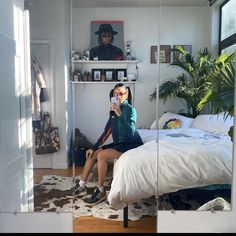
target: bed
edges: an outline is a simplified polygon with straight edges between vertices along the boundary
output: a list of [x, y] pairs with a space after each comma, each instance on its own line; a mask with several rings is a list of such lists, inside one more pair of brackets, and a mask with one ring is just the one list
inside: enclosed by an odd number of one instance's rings
[[[232, 142], [227, 132], [230, 126], [233, 125], [233, 118], [226, 122], [222, 116], [214, 115], [200, 115], [194, 119], [178, 116], [178, 114], [171, 113], [169, 114], [164, 114], [159, 120], [157, 129], [152, 123], [151, 129], [140, 129], [138, 130], [144, 142], [144, 145], [126, 152], [115, 162], [113, 173], [113, 179], [110, 191], [107, 198], [110, 205], [116, 209], [121, 209], [134, 202], [154, 196], [160, 196], [166, 193], [174, 192], [183, 189], [187, 189], [197, 187], [202, 187], [217, 184], [231, 184], [232, 178]], [[181, 127], [172, 129], [161, 129], [167, 122], [174, 119], [182, 119]]]

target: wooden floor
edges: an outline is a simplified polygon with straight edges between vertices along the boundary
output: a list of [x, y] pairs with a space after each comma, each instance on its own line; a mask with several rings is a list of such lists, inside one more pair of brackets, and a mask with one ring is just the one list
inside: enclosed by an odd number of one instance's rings
[[148, 217], [138, 221], [129, 221], [128, 229], [123, 227], [123, 222], [111, 220], [105, 220], [100, 218], [90, 217], [81, 217], [77, 220], [74, 220], [73, 224], [74, 226], [74, 232], [89, 233], [89, 232], [94, 233], [153, 233], [157, 232], [156, 227], [156, 217]]
[[[73, 220], [73, 232], [76, 233], [153, 233], [157, 232], [156, 224], [157, 226], [157, 221], [156, 217], [146, 217], [140, 220], [136, 221], [129, 221], [128, 229], [123, 227], [123, 222], [111, 220], [107, 220], [99, 218], [93, 217], [87, 216], [89, 217], [81, 217]], [[81, 167], [73, 169], [34, 169], [34, 179], [35, 183], [39, 183], [41, 179], [44, 175], [52, 175], [69, 176], [78, 175], [82, 172], [82, 168]]]

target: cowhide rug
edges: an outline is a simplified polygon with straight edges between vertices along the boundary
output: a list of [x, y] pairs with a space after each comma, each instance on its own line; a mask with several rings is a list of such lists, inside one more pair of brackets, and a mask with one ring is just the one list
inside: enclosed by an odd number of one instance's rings
[[[112, 209], [107, 201], [102, 202], [94, 206], [88, 205], [84, 200], [90, 197], [93, 192], [95, 188], [95, 182], [90, 182], [87, 184], [88, 190], [88, 195], [82, 197], [78, 197], [73, 195], [74, 186], [72, 177], [66, 177], [54, 175], [48, 175], [44, 176], [39, 184], [35, 184], [34, 189], [34, 207], [35, 211], [46, 212], [72, 212], [75, 218], [83, 216], [90, 216], [120, 221], [123, 221], [123, 210], [118, 210]], [[156, 207], [157, 205], [155, 196], [154, 197], [132, 204], [129, 205], [129, 211], [128, 215], [130, 220], [134, 221], [146, 216], [156, 216]], [[109, 189], [109, 180], [105, 184], [105, 189], [108, 195]], [[80, 179], [76, 178], [75, 182]]]

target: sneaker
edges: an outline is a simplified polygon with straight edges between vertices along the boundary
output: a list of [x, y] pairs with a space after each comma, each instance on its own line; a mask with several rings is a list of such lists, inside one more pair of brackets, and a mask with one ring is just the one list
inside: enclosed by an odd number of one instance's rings
[[75, 192], [74, 192], [76, 196], [83, 196], [87, 194], [87, 192], [86, 187], [83, 187], [79, 186], [75, 188]]
[[87, 203], [91, 205], [95, 205], [105, 200], [106, 198], [106, 192], [104, 191], [105, 192], [100, 192], [99, 188], [95, 188], [94, 192], [90, 198], [86, 200], [86, 204]]

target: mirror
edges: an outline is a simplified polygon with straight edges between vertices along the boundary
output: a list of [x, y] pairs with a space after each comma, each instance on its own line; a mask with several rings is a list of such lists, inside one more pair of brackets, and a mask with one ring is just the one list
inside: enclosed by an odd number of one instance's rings
[[[191, 45], [192, 47], [192, 53], [196, 56], [199, 49], [206, 44], [207, 44], [207, 39], [204, 37], [199, 39], [194, 37], [194, 39], [198, 43], [193, 43], [193, 38], [190, 39], [185, 41], [182, 41], [183, 37], [176, 33], [178, 37], [176, 36], [174, 43], [173, 40], [173, 35], [168, 34], [169, 31], [165, 28], [163, 27], [170, 25], [172, 25], [175, 21], [179, 20], [181, 25], [183, 24], [181, 20], [180, 13], [179, 15], [177, 11], [172, 15], [172, 11], [176, 11], [181, 9], [179, 8], [168, 8], [162, 7], [162, 15], [163, 17], [160, 24], [161, 24], [161, 41], [160, 45], [176, 45], [180, 43], [187, 46]], [[33, 41], [32, 42], [32, 50], [35, 50], [35, 54], [37, 54], [37, 57], [44, 71], [44, 73], [50, 75], [50, 73], [51, 69], [49, 68], [49, 69], [44, 66], [44, 63], [52, 66], [51, 68], [55, 68], [54, 67], [50, 62], [50, 57], [51, 49], [50, 42], [49, 42], [38, 45], [40, 46], [35, 45]], [[207, 14], [208, 8], [206, 7], [204, 11], [200, 12], [198, 16], [197, 17], [196, 11], [194, 14], [194, 9], [187, 9], [193, 13], [193, 14], [189, 16], [187, 14], [186, 18], [190, 19], [191, 22], [195, 21], [195, 19], [191, 18], [191, 16], [195, 16], [200, 21], [196, 24], [198, 25], [197, 30], [194, 26], [195, 30], [202, 33], [198, 35], [204, 35], [205, 30], [204, 26], [205, 22], [201, 19], [205, 19]], [[166, 63], [161, 64], [163, 63], [160, 63], [160, 73], [161, 81], [168, 78], [176, 78], [176, 74], [180, 74], [180, 70], [174, 69], [174, 67], [172, 71], [172, 68], [168, 67]], [[164, 114], [165, 111], [171, 111], [177, 113], [179, 113], [183, 107], [181, 103], [178, 103], [175, 107], [176, 110], [170, 110], [174, 103], [175, 104], [173, 100], [172, 101], [168, 103], [164, 103], [165, 107], [160, 104], [159, 111], [160, 116]], [[148, 108], [152, 107], [150, 106], [152, 105], [143, 106], [137, 105], [140, 104], [141, 99], [137, 96], [136, 95], [137, 108], [139, 112], [140, 116], [140, 123], [137, 125], [143, 125], [142, 122], [144, 119], [144, 117], [147, 113]], [[35, 182], [39, 181], [42, 177], [44, 175], [55, 174], [59, 174], [61, 176], [67, 175], [72, 176], [72, 172], [69, 168], [68, 171], [67, 169], [63, 175], [60, 170], [57, 173], [49, 171], [44, 173], [36, 174], [38, 178]], [[99, 137], [99, 130], [95, 131], [98, 133], [94, 133], [91, 127], [87, 127], [90, 129], [90, 134], [88, 136], [87, 130], [83, 130], [78, 126], [81, 130], [81, 132], [85, 134], [90, 140], [90, 137], [92, 142], [95, 141], [95, 137]], [[104, 83], [104, 87], [106, 91], [105, 93], [104, 91], [104, 97], [100, 99], [104, 99], [104, 101], [107, 101], [107, 106], [109, 103], [107, 97], [111, 87], [110, 88], [109, 83], [105, 84]], [[46, 163], [50, 165], [43, 165], [43, 163], [41, 167], [46, 167], [53, 168], [53, 164], [55, 158], [53, 153], [47, 160], [47, 161], [50, 160], [50, 161]], [[148, 95], [148, 90], [141, 88], [141, 86], [136, 86], [136, 94], [142, 94], [143, 96]], [[97, 88], [93, 85], [91, 85], [91, 87], [85, 98], [90, 101], [90, 94], [94, 94], [97, 92]], [[148, 53], [143, 56], [142, 53], [137, 51], [137, 58], [143, 58], [144, 61], [146, 61], [150, 58], [148, 58], [149, 54]], [[52, 118], [54, 125], [57, 125], [55, 117], [55, 113], [53, 117], [53, 111], [52, 113], [53, 108], [48, 104], [48, 109], [49, 109], [51, 114], [52, 114], [51, 118]], [[81, 49], [85, 49], [88, 45], [86, 41], [82, 39], [82, 43], [82, 44], [76, 46], [81, 47]], [[166, 50], [168, 50], [168, 47], [163, 47], [164, 50], [159, 50], [165, 52], [161, 54], [162, 56], [162, 61], [166, 62], [165, 57]], [[142, 81], [142, 79], [141, 78], [148, 77], [146, 73], [148, 72], [146, 71], [147, 72], [141, 71], [140, 71], [140, 81]], [[84, 31], [80, 28], [81, 26], [80, 24], [79, 27], [75, 29], [76, 36], [75, 37], [78, 37], [78, 35], [83, 35], [78, 33], [79, 32], [77, 31], [82, 32]], [[80, 94], [78, 97], [86, 90], [83, 89], [89, 89], [85, 87], [87, 86], [82, 85], [81, 88], [78, 89]], [[83, 116], [83, 112], [77, 115], [79, 118], [83, 118], [85, 124], [91, 123], [93, 122], [88, 122], [84, 117], [80, 117], [78, 116]], [[38, 8], [37, 1], [33, 1], [35, 5], [31, 6], [33, 10], [37, 8], [41, 9], [40, 7]], [[210, 142], [214, 137], [210, 138], [210, 136], [207, 136], [203, 135], [204, 139]], [[191, 28], [186, 28], [187, 34], [189, 37], [189, 32], [192, 32], [193, 28], [193, 27], [189, 27]], [[33, 21], [32, 24], [32, 28], [31, 32], [33, 35], [33, 30], [38, 28], [37, 27], [33, 27]], [[102, 117], [97, 118], [102, 122], [106, 118]], [[159, 29], [156, 29], [155, 35], [157, 35]], [[74, 41], [77, 42], [81, 42], [80, 40], [77, 41], [77, 38], [75, 38]], [[95, 102], [95, 101], [92, 100], [91, 102], [94, 106]], [[56, 181], [61, 181], [61, 179], [53, 179]], [[183, 12], [183, 15], [185, 15], [189, 12]], [[178, 16], [174, 19], [173, 20], [173, 15]], [[155, 86], [155, 84], [151, 84], [151, 88]], [[167, 138], [177, 138], [172, 136], [170, 136]], [[133, 44], [134, 48], [138, 46], [138, 45]], [[47, 55], [45, 60], [40, 58], [44, 58], [45, 55]], [[2, 101], [5, 97], [5, 93], [1, 93], [4, 94]], [[91, 111], [91, 117], [93, 116], [92, 109]], [[53, 94], [49, 92], [49, 96]], [[184, 110], [185, 114], [188, 110]], [[147, 125], [148, 121], [144, 121], [147, 123], [144, 125]], [[186, 19], [184, 19], [183, 22], [186, 22]], [[46, 51], [46, 53], [41, 54], [41, 53]], [[78, 173], [76, 173], [75, 176], [78, 176]], [[228, 184], [227, 182], [231, 182], [229, 180], [225, 183]], [[155, 40], [155, 37], [153, 37], [153, 40]], [[202, 112], [207, 112], [207, 110], [206, 110]], [[40, 159], [38, 159], [34, 161], [38, 161]], [[66, 183], [66, 186], [70, 185]], [[199, 17], [201, 16], [206, 16], [204, 17]], [[156, 74], [154, 73], [156, 72], [152, 73], [150, 74]], [[53, 63], [55, 65], [56, 63], [57, 62]], [[147, 44], [150, 42], [146, 42]], [[3, 58], [0, 60], [4, 60]], [[11, 60], [9, 64], [11, 64]], [[149, 70], [151, 71], [153, 68]], [[55, 73], [54, 69], [52, 69]], [[44, 159], [43, 162], [46, 161]], [[37, 165], [33, 166], [37, 167]], [[178, 27], [175, 28], [178, 29]], [[80, 107], [77, 108], [80, 109]], [[203, 43], [202, 41], [203, 38]], [[49, 56], [48, 54], [49, 51]]]
[[[228, 132], [234, 123], [233, 115], [234, 99], [234, 84], [235, 76], [233, 66], [235, 69], [235, 56], [226, 67], [220, 66], [219, 61], [225, 61], [215, 53], [204, 36], [214, 20], [205, 22], [212, 9], [206, 5], [199, 7], [190, 7], [186, 5], [179, 7], [167, 7], [163, 1], [161, 8], [161, 22], [160, 61], [159, 102], [159, 119], [158, 146], [159, 150], [158, 157], [158, 195], [158, 210], [192, 210], [231, 211], [231, 190], [233, 155], [233, 143]], [[173, 50], [168, 50], [170, 61], [163, 61], [167, 54], [166, 48]], [[214, 27], [214, 31], [210, 38], [217, 34], [219, 27]], [[225, 121], [224, 112], [231, 112]], [[169, 30], [170, 24], [172, 29], [171, 34]], [[228, 55], [234, 52], [232, 48]], [[225, 14], [229, 16], [225, 9]], [[207, 49], [205, 45], [209, 45]]]
[[[66, 143], [66, 128], [64, 115], [67, 110], [62, 108], [67, 99], [67, 93], [65, 85], [65, 68], [63, 59], [65, 56], [63, 47], [65, 47], [64, 43], [57, 41], [60, 36], [61, 32], [54, 32], [55, 24], [49, 19], [49, 15], [45, 10], [54, 5], [44, 2], [31, 0], [26, 2], [30, 12], [30, 35], [31, 65], [32, 91], [32, 142], [34, 189], [34, 212], [71, 212], [73, 204], [73, 187], [72, 164], [69, 165], [68, 154]], [[47, 137], [53, 138], [53, 142], [59, 139], [60, 145], [59, 150], [51, 153], [37, 154], [36, 149], [38, 150], [41, 141], [43, 145]], [[44, 133], [41, 140], [41, 132], [43, 129]], [[51, 126], [53, 131], [48, 132]], [[68, 149], [70, 148], [68, 138]], [[63, 48], [58, 51], [57, 48]], [[59, 108], [58, 101], [61, 105]], [[55, 137], [58, 133], [59, 137]], [[68, 131], [68, 137], [70, 136]]]
[[[90, 215], [105, 219], [112, 219], [115, 221], [123, 221], [123, 209], [128, 202], [128, 216], [131, 221], [137, 221], [136, 225], [145, 222], [142, 228], [150, 227], [149, 231], [156, 232], [156, 199], [152, 196], [155, 194], [156, 182], [156, 140], [157, 132], [155, 131], [148, 133], [151, 122], [156, 115], [156, 104], [148, 102], [149, 91], [156, 86], [157, 81], [157, 64], [150, 63], [150, 45], [158, 45], [159, 30], [155, 22], [158, 22], [159, 12], [159, 5], [157, 4], [153, 7], [144, 8], [128, 7], [116, 8], [118, 9], [111, 8], [111, 11], [117, 12], [119, 18], [130, 19], [122, 21], [124, 25], [125, 55], [131, 52], [133, 58], [128, 60], [86, 61], [78, 57], [89, 50], [91, 46], [87, 36], [90, 35], [91, 17], [84, 17], [93, 15], [98, 21], [103, 19], [103, 13], [92, 8], [80, 8], [78, 0], [72, 2], [78, 5], [73, 8], [72, 34], [73, 50], [75, 54], [73, 66], [74, 71], [78, 72], [83, 76], [85, 72], [100, 72], [115, 71], [113, 79], [111, 80], [107, 78], [103, 80], [99, 78], [92, 81], [77, 80], [78, 76], [73, 76], [72, 81], [73, 98], [72, 103], [74, 106], [74, 127], [78, 129], [93, 144], [97, 141], [103, 131], [109, 116], [110, 106], [109, 94], [116, 84], [120, 82], [131, 89], [133, 103], [137, 113], [137, 121], [136, 126], [143, 139], [152, 146], [150, 159], [146, 160], [147, 150], [141, 146], [137, 148], [144, 150], [136, 151], [132, 149], [122, 154], [119, 159], [109, 165], [105, 182], [105, 188], [108, 200], [90, 208], [91, 211], [84, 211], [84, 215]], [[88, 180], [89, 184], [90, 196], [98, 179], [96, 168], [92, 170]], [[81, 198], [75, 197], [74, 213], [83, 214], [82, 212], [78, 212], [78, 206], [84, 206], [84, 200], [89, 196], [85, 196]], [[135, 16], [138, 12], [145, 16], [141, 19], [130, 17], [131, 15]], [[74, 175], [76, 179], [80, 179], [81, 171]], [[106, 142], [108, 144], [113, 141], [110, 135]], [[135, 171], [136, 168], [142, 172], [145, 177], [140, 178], [140, 171]], [[140, 159], [143, 159], [145, 163], [138, 161], [138, 152]], [[150, 167], [150, 172], [146, 170], [146, 166]], [[146, 176], [150, 174], [152, 181]], [[121, 74], [121, 80], [117, 75]], [[113, 17], [107, 20], [112, 21]], [[142, 184], [138, 181], [144, 181]], [[128, 44], [129, 50], [126, 49]], [[107, 212], [106, 216], [103, 212]], [[137, 30], [137, 23], [139, 27]]]

